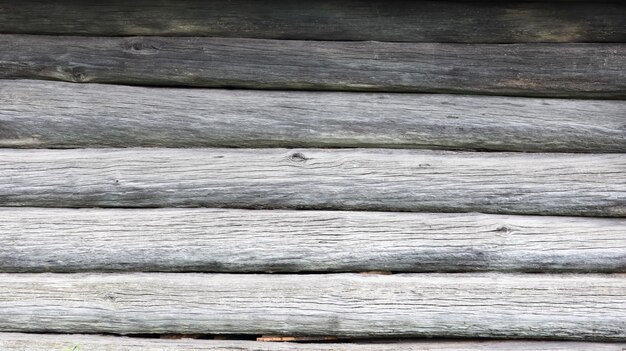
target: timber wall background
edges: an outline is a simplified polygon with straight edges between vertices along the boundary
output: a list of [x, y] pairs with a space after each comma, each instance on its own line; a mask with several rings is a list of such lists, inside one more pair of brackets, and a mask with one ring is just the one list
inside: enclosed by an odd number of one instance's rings
[[[18, 1], [0, 0], [0, 136], [0, 350], [140, 350], [623, 350], [626, 342], [626, 3], [597, 1], [310, 1], [254, 0]], [[260, 342], [256, 340], [314, 341], [306, 344]]]

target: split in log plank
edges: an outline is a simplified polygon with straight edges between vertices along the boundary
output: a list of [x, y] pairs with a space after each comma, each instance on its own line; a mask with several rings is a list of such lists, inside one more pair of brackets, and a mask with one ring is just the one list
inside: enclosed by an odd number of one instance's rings
[[476, 212], [510, 214], [569, 215], [626, 217], [626, 157], [622, 154], [564, 154], [490, 153], [379, 149], [138, 149], [0, 150], [0, 206], [65, 207], [223, 207], [264, 209], [327, 209], [438, 212]]
[[371, 275], [348, 274], [268, 275], [168, 273], [102, 274], [0, 274], [0, 331], [15, 332], [109, 333], [122, 334], [148, 333], [215, 334], [333, 335], [339, 337], [455, 337], [534, 338], [619, 341], [626, 341], [626, 280], [623, 275], [477, 274], [417, 274]]
[[626, 152], [626, 101], [559, 99], [449, 95], [443, 94], [407, 94], [275, 91], [152, 88], [99, 84], [79, 85], [70, 83], [29, 80], [0, 80], [0, 147], [39, 148], [108, 147], [362, 147], [415, 148], [542, 152]]
[[279, 0], [260, 1], [248, 0], [176, 0], [158, 1], [150, 0], [120, 1], [82, 1], [64, 0], [60, 1], [24, 0], [20, 1], [2, 0], [0, 4], [0, 33], [13, 33], [122, 36], [145, 35], [241, 37], [275, 39], [324, 40], [360, 40], [428, 42], [504, 43], [527, 42], [626, 42], [626, 5], [620, 2], [593, 1], [564, 3], [558, 2], [497, 1], [418, 1], [396, 0], [392, 1], [326, 0], [299, 2]]
[[626, 43], [604, 44], [448, 44], [422, 43], [346, 42], [214, 38], [128, 37], [66, 37], [19, 35], [0, 35], [0, 78], [27, 78], [59, 80], [77, 82], [115, 83], [135, 85], [179, 86], [277, 89], [458, 93], [563, 97], [610, 98], [626, 98]]
[[29, 334], [11, 333], [0, 333], [0, 348], [5, 351], [21, 351], [28, 350], [51, 351], [70, 351], [76, 347], [76, 351], [138, 351], [247, 351], [538, 351], [622, 351], [626, 347], [626, 343], [605, 343], [562, 341], [473, 341], [425, 340], [394, 342], [378, 342], [370, 344], [362, 343], [326, 343], [318, 344], [302, 343], [298, 344], [288, 343], [265, 343], [250, 341], [184, 340], [160, 340], [122, 337], [114, 336]]
[[353, 272], [376, 271], [411, 272], [515, 271], [534, 272], [626, 272], [626, 219], [616, 219], [468, 214], [314, 211], [206, 209], [76, 209], [0, 208], [0, 271], [9, 272], [159, 271], [176, 272]]

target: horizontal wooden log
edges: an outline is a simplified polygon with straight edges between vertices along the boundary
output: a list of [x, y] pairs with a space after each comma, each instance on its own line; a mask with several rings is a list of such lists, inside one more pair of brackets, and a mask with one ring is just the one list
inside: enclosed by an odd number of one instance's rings
[[474, 212], [520, 214], [603, 216], [626, 217], [626, 157], [622, 154], [554, 154], [486, 153], [377, 149], [349, 150], [323, 149], [138, 149], [0, 150], [0, 194], [0, 206], [82, 207], [205, 207], [329, 209], [440, 212]]
[[134, 338], [114, 336], [36, 334], [6, 333], [0, 333], [0, 348], [5, 351], [20, 351], [29, 350], [52, 351], [138, 351], [180, 351], [184, 350], [195, 351], [538, 351], [622, 351], [626, 347], [626, 343], [609, 343], [562, 341], [461, 341], [439, 340], [415, 340], [399, 342], [385, 342], [377, 341], [373, 343], [325, 343], [321, 344], [299, 343], [266, 343], [250, 341], [226, 340], [169, 340]]
[[626, 278], [622, 275], [558, 275], [434, 274], [361, 275], [355, 274], [264, 275], [171, 273], [101, 274], [45, 274], [0, 274], [0, 331], [24, 332], [103, 333], [128, 334], [132, 333], [327, 335], [342, 337], [426, 337], [545, 338], [587, 340], [626, 341]]
[[626, 10], [624, 3], [602, 1], [570, 2], [565, 5], [559, 2], [497, 1], [398, 1], [320, 0], [299, 3], [281, 0], [260, 1], [248, 0], [177, 0], [157, 1], [151, 0], [119, 1], [59, 1], [25, 0], [19, 1], [1, 0], [0, 5], [0, 33], [13, 33], [88, 35], [162, 35], [235, 37], [318, 40], [361, 40], [439, 42], [496, 43], [529, 42], [626, 42], [626, 21], [622, 15]]
[[409, 272], [511, 271], [626, 272], [626, 220], [614, 219], [466, 214], [317, 211], [186, 209], [81, 209], [1, 208], [0, 213], [0, 272], [153, 271], [246, 272], [345, 272], [380, 271]]
[[439, 94], [415, 95], [411, 94], [299, 92], [128, 87], [102, 84], [79, 85], [70, 83], [29, 80], [0, 80], [0, 147], [43, 148], [156, 146], [161, 147], [346, 147], [424, 148], [525, 151], [592, 152], [626, 152], [626, 101], [467, 96]]
[[626, 98], [626, 43], [606, 44], [443, 44], [421, 43], [346, 42], [213, 38], [125, 37], [69, 37], [14, 35], [0, 35], [0, 78], [24, 78], [49, 79], [78, 82], [117, 83], [136, 85], [218, 87], [268, 89], [298, 89], [368, 91], [458, 93], [563, 97]]

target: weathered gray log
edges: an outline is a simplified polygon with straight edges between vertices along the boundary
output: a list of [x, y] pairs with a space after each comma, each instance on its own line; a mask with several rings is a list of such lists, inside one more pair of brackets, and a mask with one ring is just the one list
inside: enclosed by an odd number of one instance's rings
[[603, 216], [626, 217], [626, 157], [622, 154], [547, 154], [459, 152], [381, 149], [143, 149], [0, 150], [0, 206], [86, 207], [204, 207], [332, 209], [439, 212], [474, 212], [520, 214]]
[[606, 44], [444, 44], [422, 43], [344, 42], [221, 38], [113, 37], [69, 37], [14, 35], [0, 35], [0, 78], [30, 78], [85, 82], [136, 84], [272, 89], [298, 89], [408, 92], [465, 93], [565, 97], [626, 98], [626, 43]]
[[130, 334], [134, 333], [328, 335], [343, 337], [384, 337], [388, 336], [419, 337], [430, 336], [441, 337], [544, 338], [586, 340], [626, 341], [626, 278], [622, 275], [577, 275], [427, 274], [367, 275], [351, 274], [265, 275], [172, 273], [98, 274], [45, 274], [0, 274], [0, 331], [24, 332], [103, 333]]
[[5, 333], [0, 333], [0, 348], [5, 351], [23, 351], [27, 350], [50, 351], [139, 351], [180, 351], [184, 350], [193, 351], [538, 351], [622, 351], [626, 347], [626, 343], [606, 343], [563, 341], [461, 341], [439, 340], [415, 340], [399, 342], [382, 342], [378, 340], [371, 344], [361, 341], [357, 343], [325, 343], [321, 344], [299, 343], [287, 343], [223, 340], [192, 340], [188, 339], [174, 340], [134, 338], [115, 336], [102, 336], [78, 334], [68, 335]]
[[2, 0], [0, 4], [0, 33], [13, 33], [88, 35], [167, 35], [329, 40], [356, 40], [491, 43], [532, 42], [626, 42], [626, 5], [620, 2], [595, 1], [562, 3], [558, 2], [493, 1], [415, 1], [395, 0], [391, 1], [325, 0], [299, 2], [279, 0], [260, 1], [248, 0], [187, 0], [81, 1], [65, 0], [52, 2], [39, 0], [24, 0], [20, 1]]
[[29, 80], [0, 80], [0, 147], [41, 148], [156, 146], [169, 147], [385, 147], [527, 151], [594, 152], [626, 152], [626, 101], [604, 100], [576, 100], [450, 95], [440, 94], [414, 95], [410, 94], [299, 92], [129, 87], [102, 84], [80, 85], [70, 83]]
[[626, 272], [626, 219], [617, 219], [461, 214], [319, 211], [186, 209], [79, 209], [1, 208], [0, 216], [0, 272], [150, 271], [249, 272], [343, 272], [382, 271], [405, 272], [513, 271]]

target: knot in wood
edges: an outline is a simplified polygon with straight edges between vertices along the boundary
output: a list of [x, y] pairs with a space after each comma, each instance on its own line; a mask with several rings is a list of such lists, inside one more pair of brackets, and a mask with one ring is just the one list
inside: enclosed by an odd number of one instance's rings
[[305, 162], [310, 159], [308, 158], [304, 155], [305, 154], [299, 152], [295, 152], [289, 156], [289, 160], [295, 162]]
[[492, 231], [494, 232], [503, 233], [508, 233], [512, 231], [512, 229], [506, 226], [500, 226], [496, 229]]
[[149, 42], [145, 39], [138, 39], [134, 38], [124, 42], [123, 47], [127, 50], [132, 52], [136, 52], [144, 54], [153, 53], [159, 50], [157, 47]]
[[133, 39], [126, 41], [124, 44], [124, 48], [128, 50], [138, 50], [136, 51], [142, 50], [144, 46], [142, 42], [140, 40], [134, 39]]
[[103, 299], [107, 301], [114, 302], [117, 300], [117, 299], [114, 293], [112, 293], [108, 292], [110, 293], [106, 293], [103, 295]]
[[87, 80], [87, 76], [83, 67], [72, 67], [72, 68], [65, 70], [69, 77], [69, 80], [73, 82], [84, 82]]

